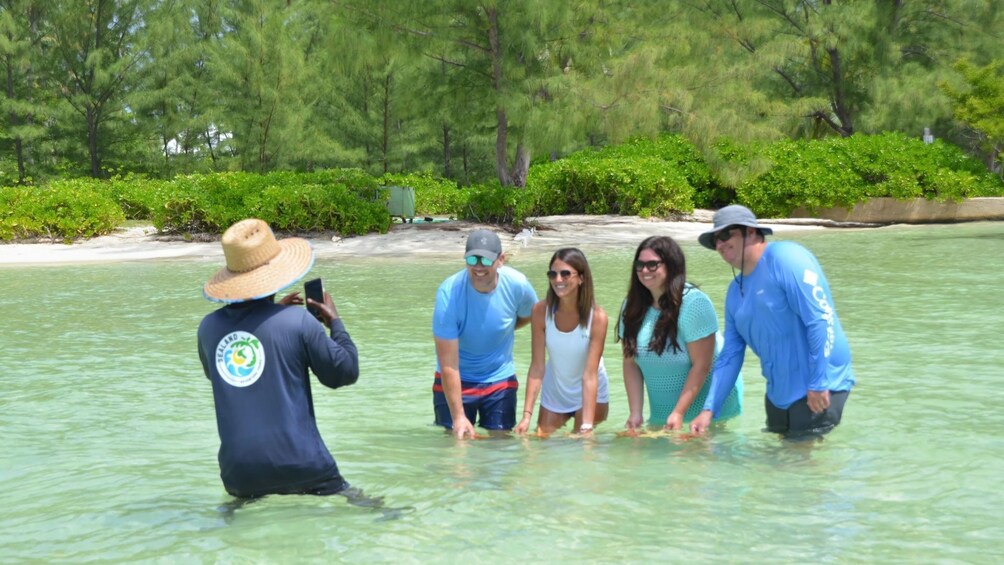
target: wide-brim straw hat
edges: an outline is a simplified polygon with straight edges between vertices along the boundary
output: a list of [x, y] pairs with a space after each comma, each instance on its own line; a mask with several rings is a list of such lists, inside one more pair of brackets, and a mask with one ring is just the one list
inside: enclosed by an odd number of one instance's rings
[[212, 302], [237, 303], [267, 297], [294, 284], [307, 274], [314, 262], [314, 254], [309, 242], [301, 238], [287, 238], [277, 241], [268, 223], [258, 219], [245, 219], [233, 225], [223, 234], [222, 243], [227, 266], [216, 273], [204, 286], [203, 295]]
[[724, 207], [718, 210], [713, 217], [713, 228], [699, 235], [698, 240], [701, 245], [712, 250], [717, 249], [713, 238], [718, 232], [727, 227], [734, 226], [743, 226], [756, 228], [762, 235], [771, 235], [773, 232], [771, 228], [763, 226], [757, 223], [757, 219], [751, 210], [744, 206], [736, 204]]

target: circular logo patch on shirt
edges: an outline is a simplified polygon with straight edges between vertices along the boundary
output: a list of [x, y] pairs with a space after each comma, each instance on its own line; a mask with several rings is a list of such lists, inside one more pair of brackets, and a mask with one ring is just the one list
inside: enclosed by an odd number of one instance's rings
[[237, 331], [229, 334], [222, 338], [217, 347], [216, 358], [217, 369], [222, 379], [230, 385], [238, 387], [246, 387], [257, 381], [263, 373], [265, 362], [264, 351], [259, 339], [247, 332]]

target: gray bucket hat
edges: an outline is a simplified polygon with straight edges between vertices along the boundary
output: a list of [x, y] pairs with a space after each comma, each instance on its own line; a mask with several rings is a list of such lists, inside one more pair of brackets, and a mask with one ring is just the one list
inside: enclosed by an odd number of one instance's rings
[[773, 232], [771, 228], [759, 225], [753, 212], [744, 206], [740, 205], [730, 205], [718, 210], [713, 217], [713, 228], [699, 235], [698, 240], [701, 245], [712, 250], [716, 249], [714, 237], [719, 231], [730, 226], [744, 226], [756, 228], [762, 235], [771, 235]]

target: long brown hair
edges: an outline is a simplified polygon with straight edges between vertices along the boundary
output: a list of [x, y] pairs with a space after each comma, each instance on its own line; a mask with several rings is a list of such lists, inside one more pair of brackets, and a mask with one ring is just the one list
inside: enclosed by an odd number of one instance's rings
[[[585, 256], [581, 250], [572, 247], [558, 249], [552, 256], [548, 264], [550, 270], [557, 259], [566, 263], [577, 271], [580, 282], [577, 293], [579, 321], [580, 328], [586, 328], [589, 322], [591, 312], [595, 305], [593, 281], [590, 268]], [[556, 308], [559, 300], [549, 281], [546, 297], [547, 311], [549, 317]]]
[[[636, 262], [642, 250], [649, 249], [658, 255], [666, 271], [667, 275], [663, 292], [658, 301], [659, 316], [656, 322], [648, 348], [654, 353], [660, 355], [671, 345], [674, 352], [682, 350], [678, 341], [678, 322], [686, 281], [685, 257], [682, 249], [675, 240], [667, 236], [652, 236], [641, 241], [633, 257]], [[633, 262], [628, 292], [619, 320], [623, 325], [622, 352], [625, 357], [633, 357], [637, 355], [637, 337], [652, 299], [651, 292], [640, 281]]]

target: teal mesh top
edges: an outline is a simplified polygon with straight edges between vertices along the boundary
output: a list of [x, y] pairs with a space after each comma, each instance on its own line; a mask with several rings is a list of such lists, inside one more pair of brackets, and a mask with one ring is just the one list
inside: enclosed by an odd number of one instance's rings
[[[686, 381], [687, 375], [692, 365], [686, 345], [714, 333], [716, 337], [715, 359], [721, 349], [723, 340], [718, 328], [717, 315], [708, 296], [697, 288], [687, 284], [684, 291], [678, 325], [678, 342], [681, 346], [680, 351], [674, 351], [670, 343], [661, 355], [654, 354], [648, 347], [659, 312], [656, 308], [650, 307], [640, 328], [637, 338], [637, 354], [635, 360], [641, 371], [648, 395], [650, 412], [649, 425], [662, 426], [675, 406]], [[728, 395], [716, 420], [724, 420], [739, 415], [742, 410], [742, 380], [741, 375]], [[710, 374], [701, 389], [684, 416], [686, 422], [698, 415], [703, 407], [711, 382]], [[617, 331], [623, 339], [623, 322]]]

